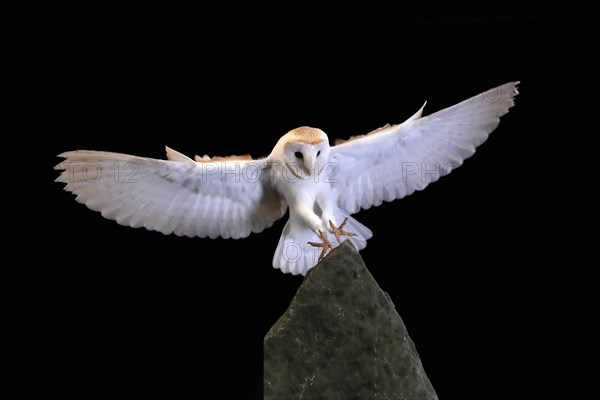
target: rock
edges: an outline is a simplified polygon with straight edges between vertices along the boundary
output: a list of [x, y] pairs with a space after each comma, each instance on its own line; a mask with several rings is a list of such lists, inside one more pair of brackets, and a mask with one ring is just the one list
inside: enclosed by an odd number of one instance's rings
[[287, 310], [272, 327], [264, 338], [264, 379], [263, 384], [265, 400], [394, 399], [417, 400], [433, 400], [438, 398], [424, 370], [418, 354], [402, 320], [388, 295], [378, 285], [368, 270], [359, 254], [351, 245], [344, 242], [308, 272]]

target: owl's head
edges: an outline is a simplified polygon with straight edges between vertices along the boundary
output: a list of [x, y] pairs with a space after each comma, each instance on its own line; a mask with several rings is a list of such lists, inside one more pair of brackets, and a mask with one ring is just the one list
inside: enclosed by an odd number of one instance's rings
[[306, 179], [319, 174], [328, 162], [330, 147], [327, 135], [320, 129], [304, 126], [292, 130], [285, 134], [278, 142], [273, 152], [278, 154], [278, 156], [292, 174], [301, 179]]

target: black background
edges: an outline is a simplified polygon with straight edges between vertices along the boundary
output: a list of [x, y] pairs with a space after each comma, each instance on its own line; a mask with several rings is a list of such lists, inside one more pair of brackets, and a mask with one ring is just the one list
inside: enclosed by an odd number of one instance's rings
[[506, 398], [530, 379], [530, 369], [538, 353], [536, 326], [547, 323], [545, 309], [560, 307], [556, 292], [545, 284], [551, 276], [539, 259], [549, 243], [538, 237], [558, 221], [545, 218], [540, 195], [552, 185], [555, 201], [565, 195], [546, 146], [565, 131], [561, 127], [556, 96], [570, 103], [569, 79], [556, 64], [577, 55], [572, 46], [576, 21], [572, 14], [548, 12], [444, 16], [424, 14], [398, 16], [382, 9], [369, 16], [356, 9], [349, 15], [305, 19], [293, 11], [276, 18], [219, 18], [158, 10], [84, 10], [75, 18], [51, 19], [36, 39], [40, 49], [39, 98], [44, 107], [44, 156], [38, 166], [45, 176], [42, 242], [52, 247], [44, 272], [35, 276], [44, 288], [36, 322], [41, 370], [60, 373], [48, 381], [48, 391], [81, 398], [102, 394], [116, 397], [176, 399], [201, 398], [262, 398], [262, 338], [288, 305], [302, 280], [271, 268], [271, 259], [287, 216], [266, 231], [238, 241], [182, 238], [117, 225], [78, 203], [54, 181], [59, 152], [76, 149], [108, 150], [163, 159], [165, 144], [185, 154], [266, 156], [281, 135], [302, 124], [322, 128], [331, 139], [364, 133], [388, 123], [401, 123], [427, 100], [426, 115], [508, 81], [521, 80], [519, 97], [494, 133], [460, 169], [412, 196], [359, 213], [355, 216], [375, 233], [361, 256], [383, 290], [389, 292], [421, 356], [424, 368], [441, 399]]

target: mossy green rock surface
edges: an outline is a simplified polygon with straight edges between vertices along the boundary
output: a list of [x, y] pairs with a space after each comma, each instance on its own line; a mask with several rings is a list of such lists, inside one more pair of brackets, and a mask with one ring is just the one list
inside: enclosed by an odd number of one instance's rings
[[336, 248], [316, 266], [309, 271], [287, 310], [273, 326], [264, 338], [264, 400], [390, 399], [415, 400], [433, 400], [438, 398], [424, 370], [418, 354], [402, 320], [388, 295], [379, 286], [365, 266], [358, 252], [350, 245], [345, 242]]

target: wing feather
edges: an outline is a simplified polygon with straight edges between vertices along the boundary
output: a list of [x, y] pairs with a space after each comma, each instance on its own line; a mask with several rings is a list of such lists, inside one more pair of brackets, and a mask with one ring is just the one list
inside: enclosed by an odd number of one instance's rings
[[422, 189], [459, 166], [476, 151], [476, 147], [482, 144], [499, 123], [499, 118], [506, 113], [514, 104], [514, 98], [518, 93], [517, 88], [518, 82], [510, 82], [425, 117], [421, 117], [423, 107], [402, 124], [381, 127], [368, 134], [355, 137], [331, 148], [331, 161], [338, 165], [336, 180], [332, 185], [340, 207], [349, 213], [353, 213], [379, 205], [384, 201], [390, 201], [404, 197]]
[[[125, 226], [140, 227], [168, 234], [205, 237], [242, 238], [253, 232], [259, 232], [270, 226], [285, 213], [287, 205], [284, 199], [271, 185], [268, 178], [269, 163], [265, 160], [235, 160], [198, 163], [174, 150], [167, 148], [168, 161], [116, 153], [97, 151], [73, 151], [59, 154], [64, 160], [54, 168], [61, 171], [56, 181], [67, 184], [64, 189], [76, 195], [77, 201], [100, 213], [105, 217]], [[243, 170], [246, 166], [264, 172], [256, 179], [244, 179]]]

